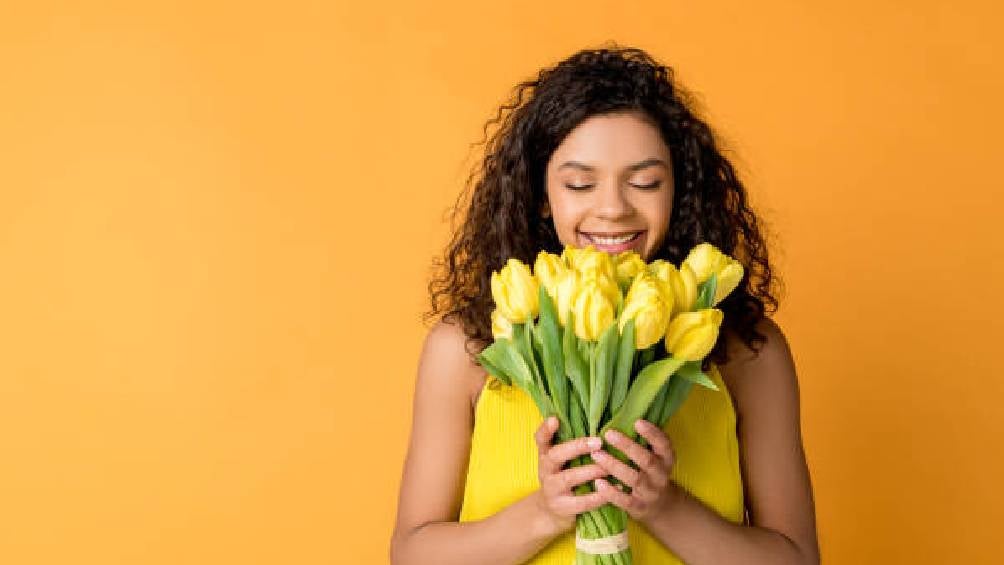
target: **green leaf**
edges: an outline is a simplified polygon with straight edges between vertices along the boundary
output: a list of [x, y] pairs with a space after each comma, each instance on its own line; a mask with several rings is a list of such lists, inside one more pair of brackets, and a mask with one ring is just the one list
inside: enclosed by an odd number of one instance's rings
[[543, 378], [540, 373], [540, 361], [533, 346], [535, 339], [534, 335], [535, 331], [533, 321], [531, 320], [525, 322], [522, 342], [520, 343], [523, 354], [534, 378], [534, 381], [541, 391], [547, 391]]
[[479, 356], [487, 370], [490, 367], [495, 370], [501, 375], [505, 375], [507, 384], [514, 384], [525, 390], [534, 382], [528, 366], [512, 340], [504, 338], [500, 338], [482, 351]]
[[[545, 419], [552, 415], [557, 415], [553, 403], [548, 394], [543, 378], [540, 373], [540, 362], [533, 349], [533, 340], [534, 326], [533, 321], [529, 320], [524, 324], [517, 324], [524, 327], [520, 333], [521, 341], [517, 342], [520, 346], [521, 352], [526, 360], [532, 379], [532, 386], [525, 389], [533, 399], [541, 415]], [[517, 335], [516, 328], [514, 324], [514, 336]], [[559, 424], [563, 418], [559, 415]]]
[[573, 313], [569, 312], [563, 335], [563, 354], [566, 373], [571, 381], [574, 392], [578, 395], [579, 406], [588, 406], [589, 390], [589, 368], [579, 351], [578, 338], [574, 333], [573, 318]]
[[597, 343], [593, 357], [594, 365], [590, 387], [590, 401], [588, 414], [590, 433], [595, 433], [599, 426], [605, 408], [609, 399], [613, 376], [613, 370], [617, 352], [619, 334], [616, 323], [611, 323], [601, 336]]
[[[512, 380], [502, 369], [497, 366], [490, 360], [492, 355], [489, 349], [496, 347], [498, 342], [496, 341], [476, 356], [479, 362], [486, 370], [490, 374], [507, 385], [512, 385]], [[488, 351], [488, 355], [484, 354]]]
[[585, 437], [586, 435], [585, 418], [584, 411], [577, 395], [570, 395], [569, 418], [575, 437]]
[[600, 431], [601, 436], [608, 429], [616, 429], [632, 439], [638, 436], [633, 424], [644, 415], [667, 379], [686, 362], [681, 359], [677, 359], [670, 356], [651, 363], [640, 371], [630, 388], [623, 404], [618, 411], [614, 413], [611, 419]]
[[539, 286], [539, 317], [537, 329], [534, 333], [540, 344], [542, 363], [549, 393], [560, 422], [559, 435], [563, 439], [568, 439], [572, 437], [568, 419], [569, 409], [569, 402], [568, 381], [565, 374], [565, 366], [560, 335], [560, 327], [556, 310], [552, 301], [543, 284]]
[[610, 409], [612, 415], [621, 405], [626, 396], [629, 385], [636, 352], [635, 345], [635, 325], [632, 318], [625, 323], [620, 339], [619, 344], [611, 389]]
[[645, 414], [645, 419], [653, 423], [658, 423], [665, 407], [667, 400], [669, 385], [674, 379], [672, 376], [671, 378], [667, 380], [659, 390]]
[[640, 371], [653, 362], [656, 355], [656, 347], [658, 347], [661, 342], [661, 341], [645, 349], [640, 351], [638, 355], [638, 370]]
[[700, 385], [715, 391], [719, 390], [718, 386], [704, 373], [700, 369], [701, 361], [686, 362], [677, 373], [680, 376], [694, 384]]
[[[570, 426], [572, 430], [572, 437], [586, 437], [585, 417], [583, 409], [579, 402], [577, 394], [570, 394], [569, 415]], [[571, 462], [570, 466], [578, 466], [586, 463], [587, 456], [581, 455], [573, 458]], [[590, 491], [587, 483], [583, 488], [583, 490], [575, 491], [579, 493]]]
[[717, 280], [717, 274], [713, 272], [710, 277], [702, 286], [694, 309], [702, 309], [711, 307], [716, 292]]
[[678, 371], [670, 380], [667, 387], [666, 401], [662, 407], [657, 417], [658, 425], [663, 427], [672, 415], [676, 413], [687, 397], [693, 385], [691, 381], [681, 377]]

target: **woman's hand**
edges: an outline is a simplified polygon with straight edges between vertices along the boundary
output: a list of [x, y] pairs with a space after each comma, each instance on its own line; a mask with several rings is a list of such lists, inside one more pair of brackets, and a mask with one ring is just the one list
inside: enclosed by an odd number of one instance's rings
[[543, 421], [536, 431], [535, 436], [539, 454], [538, 465], [538, 475], [540, 486], [537, 496], [538, 506], [544, 515], [552, 534], [557, 535], [574, 528], [576, 515], [596, 508], [606, 503], [608, 498], [602, 493], [596, 492], [580, 495], [575, 494], [572, 489], [576, 486], [607, 475], [609, 471], [594, 463], [562, 470], [565, 462], [600, 448], [602, 444], [600, 438], [593, 436], [572, 439], [552, 446], [551, 440], [558, 427], [557, 417], [551, 416]]
[[678, 486], [670, 479], [672, 468], [675, 460], [670, 439], [660, 428], [644, 419], [637, 419], [634, 428], [651, 444], [651, 451], [616, 430], [608, 430], [604, 438], [612, 445], [627, 455], [637, 468], [632, 467], [602, 449], [591, 453], [592, 459], [609, 473], [631, 488], [631, 493], [627, 493], [603, 479], [596, 479], [597, 491], [603, 494], [608, 501], [625, 510], [630, 517], [642, 523], [646, 523], [674, 504], [681, 493]]

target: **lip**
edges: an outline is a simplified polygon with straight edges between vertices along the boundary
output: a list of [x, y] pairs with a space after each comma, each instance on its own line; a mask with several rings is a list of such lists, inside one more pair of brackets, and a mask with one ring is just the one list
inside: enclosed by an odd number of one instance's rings
[[[644, 230], [627, 230], [616, 232], [577, 232], [581, 248], [592, 244], [596, 249], [612, 253], [619, 253], [628, 250], [633, 250], [641, 254], [642, 245], [647, 232]], [[632, 239], [624, 243], [613, 245], [599, 244], [588, 237], [591, 235], [597, 235], [603, 237], [614, 237], [631, 233], [637, 233], [638, 235]]]

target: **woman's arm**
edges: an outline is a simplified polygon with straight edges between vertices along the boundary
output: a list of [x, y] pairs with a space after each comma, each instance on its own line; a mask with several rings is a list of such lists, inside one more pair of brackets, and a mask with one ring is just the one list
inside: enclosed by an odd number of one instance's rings
[[820, 559], [817, 538], [812, 489], [801, 438], [798, 383], [789, 346], [779, 327], [772, 320], [766, 319], [756, 328], [768, 338], [757, 357], [750, 351], [738, 347], [723, 376], [736, 405], [742, 466], [747, 504], [750, 511], [750, 526], [735, 524], [725, 519], [674, 484], [668, 503], [645, 524], [648, 530], [689, 565], [818, 564]]
[[473, 418], [470, 390], [480, 368], [471, 362], [464, 348], [465, 337], [459, 326], [440, 322], [430, 330], [423, 346], [414, 395], [412, 432], [399, 496], [397, 520], [390, 547], [390, 561], [395, 565], [442, 564], [511, 564], [525, 561], [538, 552], [560, 533], [549, 516], [541, 510], [538, 490], [485, 519], [472, 522], [458, 522], [469, 455]]

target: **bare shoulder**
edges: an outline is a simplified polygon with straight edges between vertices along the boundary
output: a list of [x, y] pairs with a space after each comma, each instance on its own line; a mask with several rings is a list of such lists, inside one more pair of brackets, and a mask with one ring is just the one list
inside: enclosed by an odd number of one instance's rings
[[812, 486], [802, 441], [798, 377], [788, 340], [778, 324], [769, 318], [764, 318], [754, 328], [766, 338], [755, 353], [735, 335], [727, 339], [730, 360], [720, 371], [734, 401], [745, 497], [751, 524], [771, 529], [785, 536], [797, 547], [807, 562], [818, 563], [819, 559]]
[[458, 325], [438, 321], [426, 335], [419, 358], [414, 390], [411, 432], [401, 481], [392, 546], [424, 524], [437, 521], [455, 521], [459, 517], [468, 462], [473, 421], [471, 406], [471, 381], [478, 368], [466, 350], [464, 333]]
[[776, 399], [779, 394], [785, 396], [790, 401], [793, 393], [797, 399], [798, 385], [794, 362], [788, 340], [779, 325], [774, 320], [764, 317], [755, 326], [756, 331], [766, 338], [765, 342], [757, 344], [757, 350], [753, 350], [736, 335], [727, 334], [726, 345], [730, 360], [721, 368], [722, 377], [734, 399], [737, 411], [742, 412], [752, 404], [772, 397]]
[[459, 378], [453, 385], [467, 391], [472, 409], [487, 377], [487, 373], [482, 367], [472, 360], [468, 350], [467, 337], [460, 322], [447, 319], [439, 321], [430, 328], [423, 345], [422, 364], [431, 363], [441, 367], [450, 367], [449, 376]]

